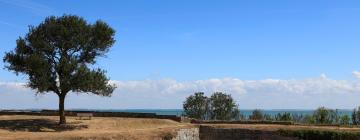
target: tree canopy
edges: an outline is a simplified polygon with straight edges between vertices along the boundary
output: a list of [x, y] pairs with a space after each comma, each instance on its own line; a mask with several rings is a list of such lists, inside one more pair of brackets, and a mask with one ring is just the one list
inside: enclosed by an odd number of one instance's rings
[[236, 118], [239, 114], [239, 110], [238, 107], [233, 99], [230, 94], [226, 94], [221, 92], [216, 92], [210, 97], [211, 107], [211, 118], [217, 120], [228, 120]]
[[193, 95], [189, 96], [185, 101], [183, 105], [185, 115], [189, 117], [199, 119], [206, 120], [210, 119], [215, 120], [225, 120], [238, 119], [240, 114], [238, 107], [235, 103], [235, 102], [231, 96], [231, 95], [220, 92], [216, 92], [209, 98], [205, 96], [203, 92], [198, 92]]
[[207, 119], [209, 108], [208, 98], [206, 96], [205, 97], [203, 92], [198, 92], [188, 97], [187, 98], [183, 105], [184, 111], [185, 114], [189, 117], [197, 119], [201, 119], [203, 120]]
[[65, 123], [64, 110], [64, 101], [65, 97], [70, 91], [77, 92], [91, 93], [103, 96], [110, 96], [116, 86], [109, 84], [109, 79], [105, 76], [105, 71], [99, 68], [93, 68], [92, 65], [96, 63], [96, 59], [100, 56], [105, 56], [115, 41], [114, 37], [115, 31], [109, 25], [104, 22], [99, 20], [92, 24], [86, 22], [83, 18], [73, 15], [64, 15], [60, 17], [50, 16], [37, 26], [30, 26], [29, 31], [24, 37], [20, 37], [16, 41], [16, 46], [15, 50], [6, 53], [3, 60], [7, 64], [5, 68], [18, 74], [23, 74], [28, 76], [28, 86], [40, 93], [47, 93], [51, 92], [56, 93], [59, 97], [59, 107], [60, 123]]

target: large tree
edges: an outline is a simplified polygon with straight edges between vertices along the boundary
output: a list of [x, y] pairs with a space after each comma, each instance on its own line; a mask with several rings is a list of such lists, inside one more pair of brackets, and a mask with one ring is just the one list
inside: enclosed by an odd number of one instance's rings
[[211, 119], [212, 120], [229, 120], [240, 119], [240, 111], [238, 107], [233, 99], [230, 94], [226, 94], [221, 92], [216, 92], [209, 98], [205, 96], [203, 92], [198, 92], [193, 95], [187, 97], [183, 104], [183, 107], [185, 115], [189, 117], [198, 119], [207, 120]]
[[240, 114], [238, 107], [235, 102], [231, 95], [220, 92], [215, 92], [210, 98], [211, 114], [211, 118], [215, 120], [226, 120], [237, 119]]
[[208, 97], [204, 96], [204, 93], [202, 92], [196, 92], [195, 94], [188, 97], [186, 99], [183, 104], [183, 107], [185, 115], [192, 118], [205, 120], [208, 119], [209, 109], [209, 101]]
[[50, 16], [37, 26], [30, 26], [29, 31], [24, 37], [20, 37], [16, 42], [16, 46], [15, 50], [5, 54], [3, 61], [7, 63], [5, 68], [18, 74], [23, 74], [28, 76], [28, 82], [27, 86], [36, 90], [39, 94], [52, 93], [58, 94], [59, 100], [59, 113], [60, 119], [59, 124], [66, 124], [64, 108], [64, 103], [66, 95], [70, 92], [92, 93], [97, 95], [106, 96], [110, 96], [115, 88], [114, 85], [109, 84], [109, 79], [105, 76], [105, 71], [93, 66], [96, 62], [96, 58], [100, 56], [105, 56], [109, 49], [115, 42], [114, 37], [115, 31], [104, 22], [99, 20], [92, 24], [86, 22], [83, 18], [72, 15], [64, 15], [60, 17]]

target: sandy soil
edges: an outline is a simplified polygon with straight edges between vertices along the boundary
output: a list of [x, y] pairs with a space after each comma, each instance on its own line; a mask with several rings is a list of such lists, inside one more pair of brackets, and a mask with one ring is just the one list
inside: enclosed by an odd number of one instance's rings
[[128, 118], [104, 117], [95, 117], [91, 120], [77, 120], [77, 117], [67, 117], [67, 125], [63, 125], [61, 126], [57, 125], [58, 117], [54, 116], [28, 116], [19, 115], [15, 116], [0, 116], [0, 140], [11, 140], [18, 139], [31, 140], [35, 139], [46, 140], [50, 139], [63, 140], [93, 139], [98, 140], [107, 140], [118, 139], [122, 140], [129, 139], [134, 140], [138, 139], [145, 140], [160, 139], [164, 136], [173, 133], [179, 128], [192, 127], [192, 124], [185, 124], [176, 122], [171, 120], [159, 119]]

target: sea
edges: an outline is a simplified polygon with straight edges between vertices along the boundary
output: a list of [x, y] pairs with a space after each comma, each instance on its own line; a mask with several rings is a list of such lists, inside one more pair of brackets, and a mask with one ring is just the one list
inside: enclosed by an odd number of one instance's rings
[[[155, 113], [158, 115], [173, 115], [180, 116], [183, 114], [183, 110], [181, 109], [103, 109], [99, 110], [89, 109], [72, 109], [70, 110], [86, 111], [90, 111], [109, 112], [124, 112], [143, 113]], [[262, 114], [267, 114], [271, 116], [274, 116], [279, 113], [288, 113], [300, 115], [311, 115], [316, 110], [304, 109], [267, 109], [265, 110], [260, 110], [264, 113]], [[350, 109], [336, 109], [338, 115], [347, 115], [351, 116], [352, 112], [352, 110]], [[246, 117], [250, 116], [252, 113], [254, 109], [240, 109], [240, 114], [244, 115]]]

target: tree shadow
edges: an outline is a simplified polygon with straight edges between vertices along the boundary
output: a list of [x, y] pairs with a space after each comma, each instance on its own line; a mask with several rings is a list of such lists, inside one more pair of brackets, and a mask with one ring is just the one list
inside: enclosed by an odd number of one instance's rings
[[54, 132], [67, 131], [83, 129], [88, 127], [87, 125], [79, 124], [82, 122], [74, 122], [63, 125], [59, 125], [57, 121], [52, 120], [48, 119], [21, 119], [17, 120], [0, 120], [0, 129], [3, 129], [11, 131], [16, 131], [35, 132]]

